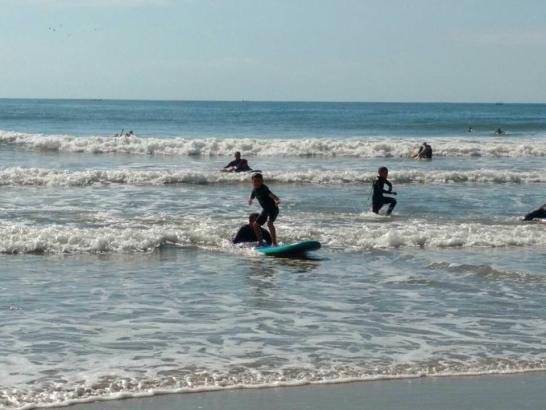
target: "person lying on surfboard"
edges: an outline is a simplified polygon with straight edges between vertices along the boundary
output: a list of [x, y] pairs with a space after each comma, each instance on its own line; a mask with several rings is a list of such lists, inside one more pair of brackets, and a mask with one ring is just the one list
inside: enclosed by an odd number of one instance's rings
[[[385, 215], [390, 215], [397, 203], [395, 199], [391, 197], [385, 197], [383, 194], [397, 195], [397, 193], [392, 190], [392, 184], [387, 179], [388, 175], [388, 171], [387, 167], [380, 167], [378, 170], [378, 175], [377, 179], [373, 184], [372, 211], [377, 214], [384, 205], [389, 204], [389, 207]], [[385, 191], [384, 187], [385, 183], [389, 189]]]
[[235, 155], [235, 160], [232, 161], [221, 170], [224, 172], [245, 172], [252, 171], [252, 169], [249, 165], [247, 160], [246, 159], [242, 159], [241, 156], [240, 152], [236, 152]]
[[270, 191], [268, 187], [263, 182], [263, 177], [261, 173], [257, 173], [252, 176], [253, 189], [248, 200], [248, 204], [251, 205], [254, 199], [256, 198], [262, 208], [262, 211], [252, 225], [254, 229], [257, 239], [257, 246], [261, 246], [263, 238], [260, 227], [266, 222], [271, 236], [273, 246], [277, 246], [277, 238], [274, 223], [279, 213], [278, 205], [280, 204], [280, 199]]
[[231, 172], [239, 166], [240, 166], [242, 160], [241, 158], [241, 154], [238, 150], [234, 155], [235, 159], [227, 164], [222, 170], [222, 171], [227, 172]]
[[523, 220], [526, 221], [530, 221], [534, 219], [542, 219], [546, 218], [546, 202], [544, 205], [536, 209], [524, 216]]
[[[235, 236], [232, 241], [233, 244], [245, 243], [250, 242], [257, 242], [258, 240], [253, 226], [255, 222], [259, 215], [258, 213], [251, 213], [249, 216], [249, 223], [241, 227]], [[270, 246], [272, 242], [269, 232], [261, 227], [259, 227], [262, 235], [262, 239]]]

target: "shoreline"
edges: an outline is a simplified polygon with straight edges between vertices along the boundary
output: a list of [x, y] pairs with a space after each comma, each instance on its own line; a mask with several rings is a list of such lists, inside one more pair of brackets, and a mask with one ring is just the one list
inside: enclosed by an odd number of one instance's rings
[[372, 409], [384, 410], [414, 408], [426, 410], [447, 409], [485, 409], [506, 410], [527, 408], [532, 409], [546, 408], [546, 394], [544, 387], [546, 380], [546, 370], [537, 370], [504, 374], [440, 376], [405, 378], [388, 378], [376, 380], [305, 384], [279, 387], [266, 386], [223, 388], [216, 390], [176, 392], [160, 392], [148, 395], [144, 393], [139, 397], [124, 397], [122, 392], [118, 398], [101, 399], [84, 403], [69, 404], [62, 406], [25, 406], [24, 409], [35, 408], [86, 410], [128, 410], [137, 409], [172, 410], [181, 408], [191, 410], [203, 409], [226, 410], [250, 409], [270, 410], [315, 409], [324, 410], [336, 408], [342, 410]]

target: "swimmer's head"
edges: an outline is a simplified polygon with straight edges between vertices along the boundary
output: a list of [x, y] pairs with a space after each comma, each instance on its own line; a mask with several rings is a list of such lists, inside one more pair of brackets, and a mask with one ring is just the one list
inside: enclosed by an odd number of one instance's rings
[[258, 213], [251, 213], [249, 216], [249, 223], [252, 224], [256, 221], [259, 215]]
[[237, 160], [239, 160], [241, 158], [241, 154], [238, 150], [234, 155]]
[[378, 175], [383, 178], [387, 178], [388, 174], [388, 168], [383, 166], [378, 169]]

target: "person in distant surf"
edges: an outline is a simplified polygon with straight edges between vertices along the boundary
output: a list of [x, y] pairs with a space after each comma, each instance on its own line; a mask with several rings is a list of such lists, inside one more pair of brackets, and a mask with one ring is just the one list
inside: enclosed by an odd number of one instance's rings
[[[390, 215], [397, 203], [395, 199], [391, 197], [385, 197], [384, 194], [397, 195], [397, 193], [392, 190], [392, 186], [391, 182], [387, 180], [388, 174], [388, 167], [380, 167], [378, 170], [378, 175], [377, 180], [375, 180], [373, 184], [372, 205], [372, 211], [377, 214], [384, 205], [388, 204], [389, 206], [387, 210], [386, 215]], [[388, 190], [383, 189], [386, 184], [388, 186]]]
[[495, 132], [496, 135], [504, 135], [505, 133], [505, 131], [500, 128], [497, 128]]
[[426, 142], [424, 142], [419, 149], [419, 150], [416, 156], [419, 159], [432, 159], [432, 149], [430, 145]]
[[546, 218], [546, 202], [545, 204], [538, 208], [525, 215], [523, 219], [525, 221], [530, 221], [534, 219], [542, 219]]
[[472, 131], [472, 127], [468, 127], [466, 131], [469, 133], [473, 132]]
[[[247, 160], [239, 157], [240, 158], [233, 161], [221, 171], [226, 172], [233, 172], [237, 173], [242, 172], [249, 172], [254, 170], [249, 166], [249, 165]], [[232, 164], [237, 164], [235, 165], [229, 166]]]
[[[254, 229], [254, 225], [259, 215], [258, 213], [251, 213], [249, 216], [249, 223], [242, 226], [234, 237], [232, 241], [233, 244], [245, 243], [250, 242], [257, 242], [258, 240]], [[271, 237], [268, 231], [259, 226], [262, 236], [262, 240], [266, 242], [269, 245], [271, 245], [272, 241]]]
[[257, 199], [262, 209], [262, 211], [252, 225], [254, 229], [257, 239], [257, 245], [261, 246], [263, 238], [260, 227], [266, 222], [270, 233], [273, 246], [277, 246], [277, 238], [274, 223], [279, 213], [279, 209], [280, 199], [274, 194], [270, 190], [264, 183], [262, 174], [257, 173], [252, 176], [253, 189], [248, 200], [248, 204], [251, 205], [254, 199]]
[[243, 160], [241, 157], [241, 154], [238, 150], [234, 155], [235, 159], [227, 164], [222, 170], [222, 171], [227, 172], [233, 172], [238, 168], [236, 167], [240, 167]]

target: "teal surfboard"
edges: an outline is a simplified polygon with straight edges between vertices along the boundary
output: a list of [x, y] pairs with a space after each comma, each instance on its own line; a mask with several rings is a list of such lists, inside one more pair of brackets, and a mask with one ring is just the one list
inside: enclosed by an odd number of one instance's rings
[[306, 252], [316, 250], [321, 248], [320, 242], [311, 240], [304, 241], [278, 246], [269, 246], [269, 245], [257, 247], [256, 246], [255, 250], [269, 256], [277, 256], [281, 257], [302, 255]]

